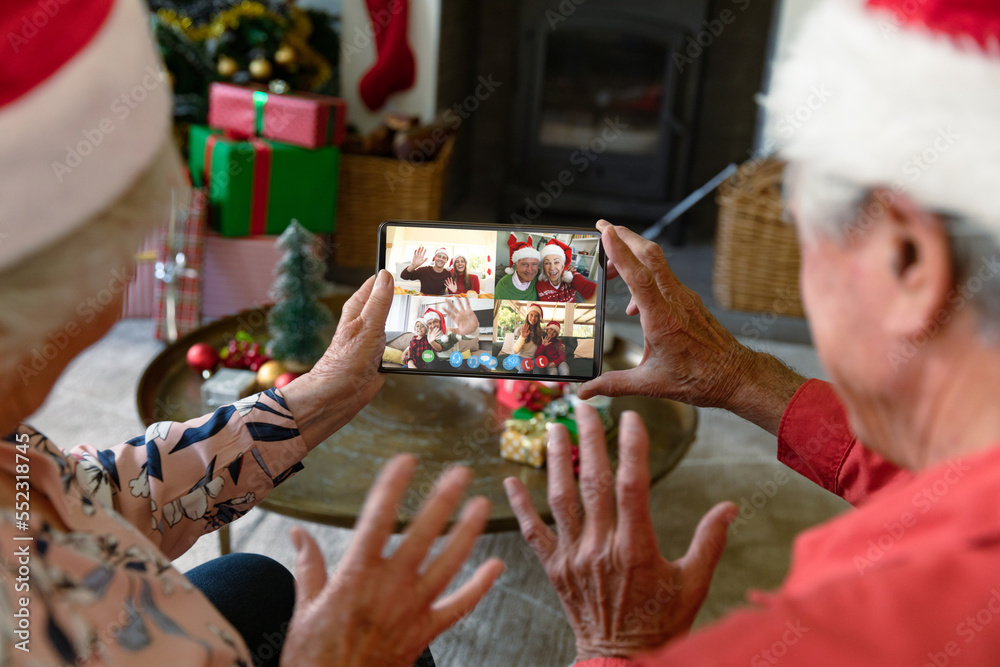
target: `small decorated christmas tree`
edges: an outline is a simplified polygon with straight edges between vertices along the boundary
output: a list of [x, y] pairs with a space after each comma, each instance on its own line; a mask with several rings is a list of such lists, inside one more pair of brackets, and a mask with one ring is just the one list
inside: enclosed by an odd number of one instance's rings
[[307, 370], [325, 353], [328, 343], [322, 332], [333, 322], [332, 313], [319, 301], [331, 288], [324, 278], [325, 264], [318, 251], [317, 237], [294, 220], [275, 242], [285, 253], [275, 270], [277, 276], [271, 291], [275, 303], [269, 313], [268, 322], [271, 338], [268, 348], [269, 355], [291, 369]]

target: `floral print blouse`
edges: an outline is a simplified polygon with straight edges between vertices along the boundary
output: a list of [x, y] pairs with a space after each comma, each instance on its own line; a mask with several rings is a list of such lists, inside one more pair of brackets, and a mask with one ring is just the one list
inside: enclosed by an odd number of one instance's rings
[[[170, 563], [202, 536], [245, 514], [277, 485], [302, 468], [307, 449], [280, 391], [272, 389], [219, 408], [213, 413], [183, 423], [161, 422], [151, 425], [144, 434], [105, 451], [85, 444], [65, 452], [27, 425], [0, 440], [0, 467], [15, 478], [15, 508], [0, 508], [0, 665], [155, 665], [213, 666], [253, 664], [241, 637], [216, 610]], [[68, 531], [44, 521], [35, 511], [46, 498]]]

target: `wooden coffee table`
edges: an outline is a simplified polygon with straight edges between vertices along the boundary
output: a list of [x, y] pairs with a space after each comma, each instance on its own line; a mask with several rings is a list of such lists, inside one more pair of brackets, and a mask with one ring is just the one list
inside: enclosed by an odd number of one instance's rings
[[[468, 493], [488, 497], [493, 505], [486, 532], [515, 530], [518, 526], [503, 489], [502, 480], [511, 475], [523, 480], [543, 518], [549, 519], [545, 472], [500, 458], [499, 436], [509, 412], [496, 403], [494, 395], [458, 379], [388, 374], [383, 390], [349, 424], [315, 448], [304, 460], [305, 469], [275, 488], [259, 506], [267, 510], [332, 526], [353, 527], [377, 471], [395, 454], [409, 452], [420, 460], [411, 489], [399, 509], [399, 528], [407, 524], [437, 477], [445, 468], [457, 464], [469, 466], [476, 474]], [[185, 421], [206, 413], [200, 399], [201, 377], [186, 366], [186, 350], [194, 343], [203, 341], [219, 347], [241, 327], [256, 337], [266, 335], [265, 308], [222, 319], [189, 334], [163, 350], [146, 368], [137, 390], [138, 412], [146, 425], [159, 421]], [[650, 459], [651, 481], [659, 481], [682, 459], [694, 438], [698, 415], [693, 407], [667, 400], [638, 397], [614, 398], [611, 409], [616, 420], [624, 409], [642, 414], [651, 436]], [[616, 338], [604, 358], [604, 370], [631, 368], [641, 360], [642, 349]], [[347, 295], [340, 294], [327, 301], [337, 315]], [[224, 553], [228, 551], [228, 532], [220, 532]], [[612, 447], [612, 465], [618, 464]]]

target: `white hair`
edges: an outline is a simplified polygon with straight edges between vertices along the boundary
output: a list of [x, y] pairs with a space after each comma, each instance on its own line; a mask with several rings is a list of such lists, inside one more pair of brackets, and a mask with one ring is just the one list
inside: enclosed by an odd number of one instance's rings
[[53, 345], [59, 347], [59, 341], [80, 334], [105, 307], [121, 308], [120, 301], [116, 298], [134, 272], [135, 255], [144, 236], [169, 214], [171, 185], [182, 182], [180, 157], [171, 137], [167, 138], [153, 162], [117, 200], [67, 235], [0, 272], [0, 372], [9, 377], [18, 375], [18, 367], [30, 360], [36, 353], [47, 359]]

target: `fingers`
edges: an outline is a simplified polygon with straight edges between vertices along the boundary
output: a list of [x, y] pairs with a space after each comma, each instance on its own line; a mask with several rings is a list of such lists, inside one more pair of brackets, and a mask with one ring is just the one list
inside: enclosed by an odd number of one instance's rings
[[722, 502], [713, 507], [698, 524], [688, 552], [677, 564], [685, 571], [685, 577], [699, 589], [703, 588], [707, 593], [708, 585], [726, 545], [728, 527], [738, 512], [736, 505], [730, 502]]
[[493, 558], [482, 564], [475, 572], [472, 577], [458, 589], [435, 604], [432, 608], [432, 627], [436, 636], [456, 623], [469, 613], [488, 592], [497, 579], [504, 570], [504, 564], [499, 559]]
[[404, 533], [405, 538], [392, 558], [408, 571], [416, 571], [422, 563], [435, 539], [439, 537], [459, 504], [472, 478], [472, 472], [467, 468], [456, 465], [442, 474], [430, 495], [420, 508], [418, 512]]
[[370, 277], [347, 301], [343, 307], [340, 322], [349, 322], [355, 320], [361, 313], [363, 307], [368, 300], [372, 292], [377, 277], [377, 274]]
[[616, 481], [617, 511], [618, 528], [627, 539], [652, 539], [655, 545], [655, 539], [649, 505], [650, 482], [649, 463], [649, 435], [641, 418], [636, 412], [626, 411], [621, 416], [619, 427], [619, 464]]
[[608, 459], [604, 427], [595, 409], [589, 405], [581, 404], [575, 409], [579, 432], [580, 462], [580, 493], [585, 515], [583, 533], [599, 538], [604, 535], [613, 527], [615, 520], [614, 480]]
[[564, 537], [570, 542], [575, 542], [580, 536], [583, 511], [572, 467], [571, 445], [568, 433], [564, 426], [558, 425], [551, 428], [548, 433], [549, 442], [547, 449], [549, 475], [548, 480], [548, 499], [560, 538]]
[[356, 534], [343, 560], [345, 565], [368, 562], [381, 558], [385, 543], [395, 527], [396, 519], [396, 508], [409, 484], [417, 464], [416, 459], [410, 455], [399, 455], [390, 460], [383, 468], [369, 491], [356, 527]]
[[429, 565], [423, 577], [421, 591], [428, 603], [435, 599], [446, 587], [460, 569], [471, 551], [477, 538], [481, 535], [489, 516], [491, 504], [486, 498], [477, 497], [467, 503], [458, 520], [449, 532], [447, 542], [439, 554]]
[[324, 559], [318, 545], [311, 535], [301, 528], [293, 527], [290, 532], [291, 538], [296, 549], [295, 580], [295, 609], [300, 610], [315, 598], [323, 589], [327, 582], [327, 578]]
[[664, 300], [658, 285], [655, 274], [639, 260], [628, 245], [620, 237], [616, 228], [610, 226], [605, 228], [602, 235], [605, 251], [614, 263], [618, 270], [620, 275], [629, 287], [634, 301], [641, 311], [648, 311]]
[[612, 397], [638, 394], [634, 389], [638, 384], [638, 377], [642, 371], [641, 367], [627, 370], [603, 372], [600, 376], [581, 385], [578, 391], [579, 397], [585, 400], [598, 395]]
[[541, 519], [534, 507], [531, 500], [530, 495], [522, 482], [516, 478], [511, 477], [504, 480], [504, 486], [512, 509], [518, 522], [522, 535], [543, 564], [547, 562], [557, 547], [557, 538], [555, 534]]
[[390, 272], [383, 269], [378, 274], [371, 291], [370, 295], [365, 303], [361, 312], [361, 316], [367, 329], [384, 333], [386, 319], [392, 303], [393, 291], [393, 278]]
[[[619, 271], [609, 257], [606, 262], [606, 279], [611, 280], [619, 277]], [[603, 233], [604, 229], [612, 225], [606, 220], [602, 219], [597, 221], [596, 228]]]

